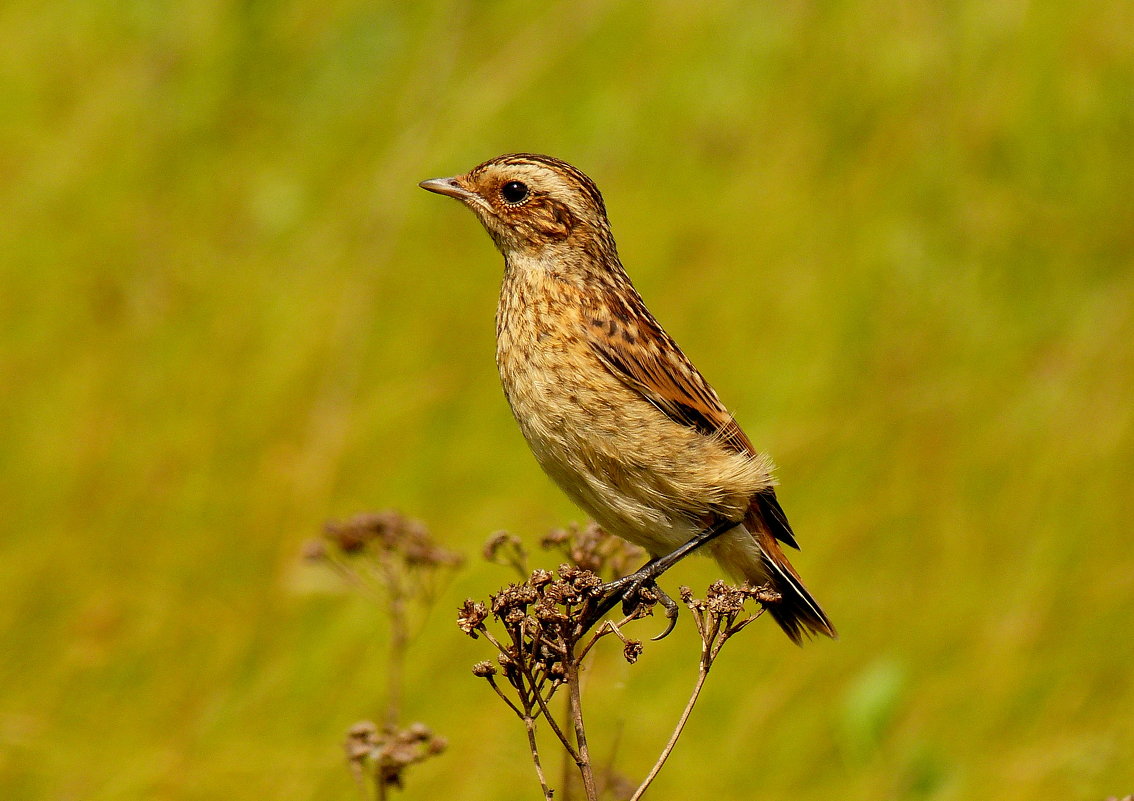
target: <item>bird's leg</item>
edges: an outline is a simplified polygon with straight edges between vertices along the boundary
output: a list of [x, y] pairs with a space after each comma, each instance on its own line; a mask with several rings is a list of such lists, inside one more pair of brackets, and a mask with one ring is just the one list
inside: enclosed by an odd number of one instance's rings
[[585, 631], [604, 616], [621, 600], [626, 614], [630, 613], [641, 589], [647, 587], [657, 594], [658, 600], [665, 609], [668, 625], [665, 631], [653, 639], [660, 640], [669, 634], [675, 626], [679, 610], [678, 604], [656, 585], [656, 579], [691, 553], [738, 525], [735, 521], [721, 520], [708, 527], [668, 554], [653, 558], [637, 571], [603, 585], [603, 596], [589, 620], [585, 621]]

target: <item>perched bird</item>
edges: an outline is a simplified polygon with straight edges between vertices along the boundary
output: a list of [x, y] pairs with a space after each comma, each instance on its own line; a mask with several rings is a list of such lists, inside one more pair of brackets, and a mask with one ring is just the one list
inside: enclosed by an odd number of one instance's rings
[[836, 635], [833, 625], [802, 583], [780, 545], [799, 546], [775, 493], [771, 461], [757, 451], [708, 383], [650, 313], [620, 262], [601, 193], [585, 174], [565, 162], [547, 156], [521, 153], [496, 157], [459, 176], [423, 181], [421, 188], [460, 200], [477, 216], [504, 257], [505, 267], [496, 320], [496, 359], [506, 398], [537, 461], [555, 483], [602, 527], [661, 558], [700, 536], [713, 556], [730, 575], [757, 585], [768, 583], [782, 597], [769, 610], [786, 634], [798, 644], [804, 634]]

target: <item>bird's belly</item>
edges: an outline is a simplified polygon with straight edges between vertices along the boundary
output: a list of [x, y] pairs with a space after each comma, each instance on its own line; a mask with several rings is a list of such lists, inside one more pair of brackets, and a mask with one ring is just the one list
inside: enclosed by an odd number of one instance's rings
[[675, 426], [672, 439], [665, 436], [666, 427], [659, 428], [655, 409], [612, 377], [606, 381], [564, 365], [564, 360], [556, 357], [552, 366], [530, 356], [519, 365], [512, 359], [501, 360], [500, 371], [505, 393], [524, 436], [541, 467], [567, 496], [607, 531], [635, 543], [654, 554], [667, 553], [701, 529], [697, 518], [709, 507], [691, 493], [673, 485], [672, 476], [691, 471], [699, 456], [686, 440], [684, 428]]
[[664, 497], [647, 498], [637, 487], [628, 487], [623, 478], [626, 473], [616, 465], [609, 469], [580, 466], [577, 461], [533, 440], [529, 440], [532, 450], [543, 469], [571, 500], [608, 532], [641, 546], [653, 555], [668, 553], [689, 539], [700, 528]]

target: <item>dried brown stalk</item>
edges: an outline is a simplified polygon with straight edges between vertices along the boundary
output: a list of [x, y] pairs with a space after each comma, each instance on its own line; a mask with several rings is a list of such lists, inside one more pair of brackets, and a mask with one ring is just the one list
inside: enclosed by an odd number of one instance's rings
[[[766, 604], [779, 601], [778, 595], [765, 588], [733, 587], [719, 581], [710, 586], [704, 600], [694, 598], [690, 587], [681, 587], [681, 598], [693, 615], [702, 643], [697, 680], [675, 728], [652, 769], [629, 800], [638, 801], [664, 766], [682, 733], [704, 685], [713, 664], [725, 642], [763, 614]], [[761, 605], [754, 613], [745, 612], [745, 603], [750, 599], [758, 601]]]
[[404, 517], [393, 511], [359, 514], [346, 521], [327, 522], [322, 539], [306, 545], [305, 556], [332, 568], [347, 582], [381, 604], [389, 621], [390, 635], [387, 656], [387, 686], [381, 726], [369, 721], [362, 721], [349, 730], [345, 746], [349, 766], [363, 797], [384, 801], [390, 788], [402, 788], [406, 767], [441, 753], [447, 747], [444, 739], [436, 736], [421, 723], [400, 727], [403, 703], [405, 666], [409, 646], [421, 629], [421, 624], [434, 600], [440, 584], [463, 561], [459, 555], [438, 545], [421, 522]]
[[[536, 772], [545, 800], [554, 796], [543, 768], [536, 731], [542, 718], [577, 769], [586, 801], [598, 801], [602, 787], [595, 774], [586, 731], [583, 699], [579, 677], [582, 663], [599, 641], [613, 635], [623, 644], [623, 657], [631, 664], [642, 654], [642, 642], [626, 637], [623, 627], [651, 613], [657, 597], [648, 591], [639, 592], [637, 607], [619, 621], [605, 620], [588, 634], [605, 591], [600, 573], [622, 574], [632, 562], [620, 548], [620, 542], [593, 527], [555, 531], [544, 540], [544, 546], [557, 549], [587, 566], [562, 564], [555, 573], [538, 569], [490, 597], [488, 605], [468, 599], [459, 610], [458, 626], [472, 638], [484, 637], [495, 649], [499, 670], [490, 662], [477, 663], [472, 672], [486, 679], [499, 698], [523, 721]], [[710, 670], [725, 643], [762, 614], [766, 605], [779, 601], [779, 596], [765, 588], [733, 587], [718, 581], [710, 587], [704, 599], [696, 599], [688, 588], [681, 588], [681, 597], [691, 613], [702, 640], [698, 676], [689, 699], [658, 760], [636, 790], [625, 789], [619, 797], [640, 800], [663, 767], [679, 739], [704, 686]], [[508, 535], [496, 534], [485, 551], [492, 561], [518, 568], [527, 563], [521, 546]], [[551, 700], [563, 686], [567, 686], [567, 710], [562, 722], [551, 712]], [[501, 637], [489, 629], [490, 617], [504, 630]], [[564, 789], [569, 795], [572, 784], [565, 775]], [[745, 608], [750, 600], [759, 605], [753, 612]], [[500, 558], [503, 548], [511, 555]], [[506, 683], [496, 681], [501, 672]]]

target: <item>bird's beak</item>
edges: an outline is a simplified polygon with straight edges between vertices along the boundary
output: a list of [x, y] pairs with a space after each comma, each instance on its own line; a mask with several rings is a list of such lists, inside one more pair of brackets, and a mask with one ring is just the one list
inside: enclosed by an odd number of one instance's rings
[[469, 201], [479, 198], [476, 194], [462, 187], [457, 176], [447, 178], [439, 178], [426, 180], [419, 183], [420, 187], [432, 192], [465, 201]]

